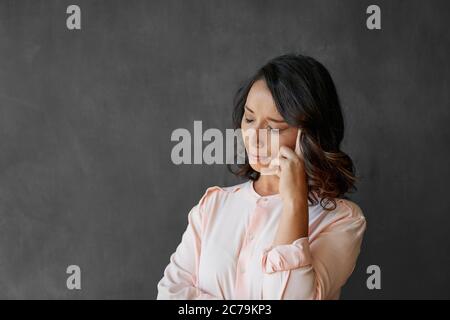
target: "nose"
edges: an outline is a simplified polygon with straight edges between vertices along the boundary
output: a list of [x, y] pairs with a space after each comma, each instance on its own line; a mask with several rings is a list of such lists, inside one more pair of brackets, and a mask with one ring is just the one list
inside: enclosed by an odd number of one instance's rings
[[248, 133], [248, 153], [255, 155], [257, 154], [261, 156], [270, 156], [273, 150], [278, 150], [279, 146], [279, 134], [278, 130], [274, 129], [273, 131], [265, 128], [259, 129], [254, 129]]
[[258, 149], [266, 147], [268, 138], [267, 131], [267, 129], [263, 128], [259, 129], [249, 129], [248, 135], [249, 139], [249, 144], [254, 147]]

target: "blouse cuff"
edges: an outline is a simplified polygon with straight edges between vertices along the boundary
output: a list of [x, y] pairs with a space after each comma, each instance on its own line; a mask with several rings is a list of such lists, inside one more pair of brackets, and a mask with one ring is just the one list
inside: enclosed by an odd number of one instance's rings
[[279, 271], [285, 271], [306, 266], [311, 264], [311, 257], [308, 237], [304, 237], [294, 241], [292, 244], [287, 244], [272, 246], [264, 249], [262, 259], [262, 268], [265, 273], [273, 273]]

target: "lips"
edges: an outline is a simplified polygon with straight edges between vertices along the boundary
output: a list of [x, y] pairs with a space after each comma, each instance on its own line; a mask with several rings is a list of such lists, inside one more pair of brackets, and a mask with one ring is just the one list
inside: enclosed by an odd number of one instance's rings
[[267, 163], [270, 161], [271, 157], [258, 155], [250, 154], [248, 154], [249, 160], [252, 162], [262, 162]]
[[250, 157], [261, 159], [265, 159], [270, 157], [265, 156], [250, 154], [249, 153], [249, 157]]

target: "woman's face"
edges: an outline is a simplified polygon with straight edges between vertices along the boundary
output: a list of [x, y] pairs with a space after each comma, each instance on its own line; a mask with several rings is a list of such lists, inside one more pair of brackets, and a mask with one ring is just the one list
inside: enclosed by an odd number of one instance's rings
[[[294, 149], [298, 130], [298, 128], [288, 125], [279, 113], [277, 109], [271, 93], [264, 80], [259, 80], [254, 83], [249, 92], [246, 101], [244, 114], [241, 123], [242, 132], [245, 146], [249, 159], [250, 165], [254, 171], [261, 172], [261, 168], [268, 167], [270, 160], [276, 157], [278, 152], [279, 147], [284, 146]], [[278, 129], [278, 143], [274, 143], [277, 130], [273, 131], [274, 129]]]

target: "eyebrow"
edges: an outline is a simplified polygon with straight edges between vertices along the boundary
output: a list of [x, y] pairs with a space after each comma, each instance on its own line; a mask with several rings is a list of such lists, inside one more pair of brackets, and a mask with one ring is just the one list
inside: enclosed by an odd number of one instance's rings
[[[285, 123], [285, 120], [284, 119], [280, 120], [278, 119], [268, 118], [266, 118], [270, 121], [278, 123]], [[254, 113], [254, 111], [250, 109], [247, 105], [244, 106], [250, 113]]]

